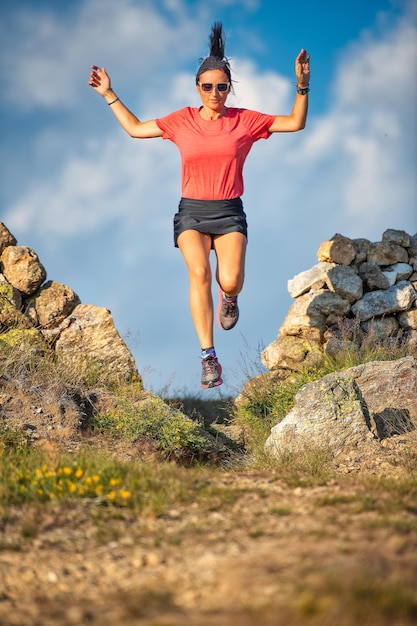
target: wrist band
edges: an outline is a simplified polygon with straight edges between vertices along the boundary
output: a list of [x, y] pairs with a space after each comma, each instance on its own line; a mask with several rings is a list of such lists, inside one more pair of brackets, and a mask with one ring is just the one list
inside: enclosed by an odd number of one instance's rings
[[110, 106], [120, 100], [119, 99], [117, 96], [113, 101], [109, 102], [108, 105]]
[[297, 86], [297, 93], [301, 95], [305, 95], [309, 93], [310, 89], [310, 88], [307, 84], [307, 86], [302, 88], [302, 87]]

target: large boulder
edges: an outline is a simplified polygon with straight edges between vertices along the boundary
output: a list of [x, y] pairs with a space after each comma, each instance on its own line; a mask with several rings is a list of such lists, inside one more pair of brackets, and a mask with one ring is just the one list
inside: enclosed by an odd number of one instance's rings
[[266, 452], [272, 456], [279, 456], [288, 451], [296, 451], [304, 446], [327, 447], [335, 455], [363, 446], [378, 446], [382, 440], [397, 435], [403, 435], [416, 429], [417, 425], [417, 359], [413, 357], [407, 357], [395, 361], [373, 362], [353, 367], [341, 372], [333, 373], [306, 385], [296, 394], [294, 407], [281, 422], [273, 427], [265, 445]]
[[138, 376], [138, 372], [133, 357], [120, 336], [115, 326], [110, 312], [105, 308], [92, 305], [79, 304], [65, 320], [61, 326], [60, 333], [55, 345], [56, 353], [63, 359], [83, 370], [88, 367], [101, 369], [101, 379], [110, 382], [126, 381]]

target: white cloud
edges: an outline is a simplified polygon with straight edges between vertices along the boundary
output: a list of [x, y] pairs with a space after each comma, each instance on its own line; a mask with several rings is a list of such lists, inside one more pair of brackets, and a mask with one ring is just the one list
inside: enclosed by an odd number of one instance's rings
[[[307, 131], [296, 137], [273, 137], [256, 150], [256, 160], [250, 155], [246, 187], [253, 184], [263, 198], [287, 199], [288, 204], [300, 194], [307, 196], [310, 207], [319, 204], [321, 213], [335, 212], [334, 202], [337, 197], [337, 211], [342, 222], [350, 222], [350, 231], [360, 230], [361, 225], [374, 230], [378, 223], [391, 217], [393, 203], [396, 198], [396, 213], [408, 220], [408, 205], [412, 202], [415, 189], [410, 183], [413, 163], [407, 163], [411, 153], [403, 150], [405, 143], [412, 144], [408, 127], [414, 103], [403, 96], [409, 85], [409, 74], [404, 68], [412, 36], [410, 23], [405, 22], [384, 41], [368, 41], [352, 46], [347, 69], [342, 58], [336, 72], [334, 99], [323, 117], [310, 120]], [[106, 117], [106, 127], [97, 139], [80, 124], [79, 136], [68, 138], [64, 127], [54, 140], [56, 144], [70, 143], [72, 149], [63, 154], [59, 173], [49, 178], [45, 171], [40, 182], [35, 178], [5, 217], [12, 228], [57, 233], [67, 237], [103, 226], [117, 215], [119, 220], [138, 221], [142, 216], [141, 199], [146, 198], [146, 209], [152, 208], [152, 216], [145, 227], [151, 228], [157, 214], [156, 205], [162, 202], [173, 205], [172, 198], [179, 195], [179, 156], [160, 140], [137, 142], [118, 132], [115, 121]], [[252, 60], [236, 59], [234, 63], [235, 95], [231, 96], [230, 104], [281, 114], [291, 108], [293, 87], [288, 80], [272, 72], [262, 72]], [[160, 102], [158, 116], [187, 104], [198, 105], [198, 97], [193, 88], [193, 74], [181, 71], [166, 78], [166, 99]], [[113, 20], [113, 32], [129, 41], [138, 35], [136, 23], [138, 10], [124, 0], [125, 6], [116, 19], [110, 4], [93, 27], [107, 30], [109, 20]], [[78, 22], [71, 23], [65, 36], [86, 31], [85, 19], [93, 21], [97, 0], [85, 2]], [[44, 23], [37, 36], [58, 38], [63, 36], [64, 23], [57, 26], [58, 36], [49, 21]], [[47, 45], [38, 52], [38, 68], [50, 62]], [[161, 21], [158, 15], [150, 17], [146, 8], [148, 25]], [[280, 178], [281, 189], [276, 188], [275, 171]], [[40, 84], [35, 70], [31, 80]], [[103, 107], [99, 97], [92, 106]], [[70, 75], [77, 62], [69, 63]], [[86, 36], [78, 43], [85, 47]], [[24, 54], [18, 63], [24, 65]]]
[[[77, 101], [75, 94], [85, 87], [89, 65], [95, 62], [119, 69], [120, 84], [128, 85], [139, 76], [145, 78], [153, 72], [160, 72], [162, 67], [170, 67], [183, 61], [196, 47], [199, 29], [185, 17], [178, 23], [172, 24], [172, 16], [163, 15], [153, 2], [138, 3], [131, 0], [84, 0], [62, 20], [58, 13], [35, 8], [16, 13], [14, 30], [2, 32], [4, 49], [12, 50], [2, 68], [3, 79], [8, 86], [5, 97], [17, 107], [27, 111], [39, 106], [73, 108]], [[183, 2], [170, 9], [183, 14]], [[83, 83], [79, 72], [85, 71]]]

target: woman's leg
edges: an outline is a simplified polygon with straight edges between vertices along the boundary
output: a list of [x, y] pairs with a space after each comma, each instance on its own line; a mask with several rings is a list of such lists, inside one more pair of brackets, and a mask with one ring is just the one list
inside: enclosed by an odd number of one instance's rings
[[181, 233], [178, 238], [178, 246], [182, 254], [187, 266], [189, 277], [189, 298], [191, 314], [198, 338], [200, 342], [201, 348], [213, 347], [213, 303], [211, 290], [212, 274], [209, 260], [212, 241], [211, 235], [193, 230], [186, 230]]
[[216, 254], [217, 260], [216, 278], [220, 288], [225, 295], [230, 297], [238, 295], [241, 291], [244, 283], [245, 259], [247, 242], [246, 238], [242, 233], [235, 232], [214, 236], [214, 249]]
[[247, 243], [246, 237], [242, 234], [237, 232], [233, 232], [227, 234], [216, 236], [214, 240], [214, 246], [217, 258], [216, 278], [219, 285], [219, 302], [217, 310], [217, 320], [220, 327], [224, 330], [231, 330], [237, 324], [239, 317], [239, 309], [237, 301], [237, 296], [242, 289], [244, 280], [245, 262], [246, 247]]

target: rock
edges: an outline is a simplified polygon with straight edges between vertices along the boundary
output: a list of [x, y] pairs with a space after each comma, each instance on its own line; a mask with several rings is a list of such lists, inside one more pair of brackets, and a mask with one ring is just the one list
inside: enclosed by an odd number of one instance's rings
[[0, 324], [7, 326], [15, 324], [20, 314], [20, 309], [22, 305], [22, 298], [20, 293], [13, 285], [9, 284], [1, 273], [0, 275]]
[[410, 244], [408, 250], [410, 259], [410, 263], [417, 260], [417, 233], [410, 237]]
[[397, 263], [408, 263], [408, 253], [403, 247], [395, 243], [391, 243], [390, 241], [384, 241], [382, 242], [372, 243], [369, 248], [367, 256], [368, 262], [373, 262], [379, 265], [384, 266], [391, 265]]
[[417, 354], [417, 330], [411, 329], [404, 332], [403, 341], [404, 344], [407, 348], [409, 353], [415, 355], [413, 354]]
[[330, 241], [324, 241], [319, 248], [317, 255], [320, 262], [332, 262], [343, 265], [349, 265], [356, 258], [356, 250], [351, 240], [339, 234], [335, 234]]
[[412, 305], [416, 299], [417, 294], [411, 285], [406, 281], [401, 281], [394, 286], [384, 291], [379, 291], [366, 293], [361, 300], [357, 301], [352, 307], [352, 313], [362, 321], [365, 321], [376, 316], [381, 316], [397, 312], [408, 310]]
[[322, 357], [322, 353], [317, 342], [300, 337], [287, 335], [279, 338], [268, 346], [261, 354], [261, 360], [265, 367], [272, 370], [279, 368], [289, 369], [295, 371], [300, 371], [304, 368], [316, 364]]
[[366, 441], [371, 442], [375, 439], [367, 424], [367, 416], [359, 397], [353, 380], [345, 375], [331, 374], [324, 378], [306, 385], [296, 394], [294, 407], [280, 423], [273, 427], [265, 445], [265, 451], [272, 456], [279, 456], [284, 453], [295, 452], [307, 444], [313, 448], [331, 449], [334, 455], [339, 454], [350, 448], [354, 448]]
[[413, 309], [408, 311], [403, 312], [398, 316], [398, 320], [400, 327], [406, 330], [417, 330], [417, 309]]
[[74, 291], [65, 285], [53, 281], [49, 281], [41, 287], [39, 291], [30, 301], [27, 308], [27, 316], [33, 320], [35, 324], [39, 325], [44, 329], [56, 328], [72, 312], [77, 305], [81, 303], [80, 299]]
[[[326, 327], [326, 321], [330, 318], [334, 319], [331, 323], [347, 314], [350, 310], [350, 305], [349, 301], [335, 293], [327, 290], [318, 290], [299, 297], [290, 308], [282, 326], [281, 325], [280, 334], [295, 335], [299, 334], [305, 337], [312, 338], [320, 338]], [[316, 329], [312, 334], [308, 332], [309, 329]]]
[[354, 261], [356, 265], [358, 265], [366, 261], [367, 257], [367, 253], [371, 242], [367, 239], [361, 238], [353, 239], [351, 243], [356, 251], [356, 255]]
[[385, 268], [384, 272], [394, 272], [396, 275], [396, 281], [406, 280], [412, 275], [413, 271], [413, 267], [407, 263], [398, 263], [396, 264]]
[[383, 341], [384, 340], [395, 335], [399, 329], [399, 323], [395, 317], [384, 317], [384, 318], [365, 321], [362, 325], [363, 330], [367, 333], [368, 339]]
[[350, 368], [342, 372], [333, 373], [306, 385], [296, 394], [294, 407], [281, 422], [273, 427], [265, 445], [265, 451], [273, 457], [296, 450], [305, 445], [330, 449], [335, 456], [359, 446], [373, 446], [385, 438], [415, 430], [417, 425], [417, 358], [407, 357], [396, 361], [382, 362], [374, 362]]
[[4, 224], [4, 223], [0, 222], [0, 256], [5, 248], [9, 246], [13, 246], [16, 245], [17, 241]]
[[33, 295], [46, 278], [46, 270], [40, 262], [36, 253], [28, 247], [22, 246], [8, 246], [3, 251], [0, 258], [0, 262], [3, 274], [9, 283], [13, 285], [22, 295], [26, 296]]
[[384, 242], [393, 243], [403, 247], [410, 247], [410, 237], [404, 230], [387, 229], [382, 236], [382, 241]]
[[387, 275], [385, 276], [381, 268], [377, 263], [367, 261], [359, 265], [359, 275], [362, 279], [369, 290], [380, 289], [386, 289], [390, 286]]
[[352, 341], [339, 338], [335, 336], [329, 338], [324, 345], [324, 352], [328, 355], [333, 358], [337, 358], [339, 354], [343, 352], [352, 354], [359, 353], [360, 346], [359, 343]]
[[80, 368], [91, 367], [99, 367], [101, 371], [101, 378], [109, 382], [119, 382], [125, 380], [131, 380], [133, 376], [139, 376], [133, 357], [121, 338], [115, 327], [110, 313], [106, 308], [89, 305], [79, 304], [67, 319], [71, 323], [63, 329], [55, 345], [55, 351], [72, 364], [79, 364]]
[[295, 298], [307, 292], [315, 285], [320, 285], [319, 288], [321, 288], [325, 285], [328, 271], [336, 266], [335, 264], [326, 262], [320, 262], [314, 266], [309, 270], [300, 273], [288, 281], [288, 291], [291, 297]]
[[36, 329], [32, 328], [24, 329], [26, 328], [13, 328], [0, 333], [0, 346], [2, 344], [9, 347], [27, 351], [30, 350], [35, 353], [42, 351], [45, 347], [41, 334]]
[[363, 294], [363, 283], [361, 279], [352, 268], [345, 265], [336, 265], [327, 271], [327, 278], [326, 282], [329, 289], [337, 294], [351, 303], [361, 298]]
[[388, 287], [392, 287], [396, 283], [397, 279], [397, 274], [395, 271], [389, 270], [385, 270], [382, 272], [385, 277], [386, 277], [388, 283]]

